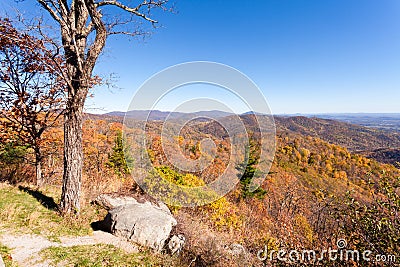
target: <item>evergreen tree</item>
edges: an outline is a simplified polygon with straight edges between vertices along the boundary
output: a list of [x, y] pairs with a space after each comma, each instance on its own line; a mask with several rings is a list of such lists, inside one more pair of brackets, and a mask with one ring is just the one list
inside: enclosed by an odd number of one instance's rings
[[260, 170], [257, 167], [259, 163], [260, 157], [260, 148], [258, 143], [252, 138], [251, 138], [248, 145], [245, 149], [245, 157], [244, 161], [238, 164], [236, 168], [239, 172], [238, 177], [240, 181], [242, 188], [242, 194], [243, 198], [254, 197], [263, 198], [267, 192], [263, 188], [259, 187], [252, 191], [251, 185], [252, 179], [261, 177], [264, 173]]
[[112, 168], [118, 176], [122, 176], [131, 173], [133, 165], [133, 159], [129, 152], [129, 147], [124, 139], [121, 131], [118, 131], [115, 140], [115, 145], [114, 145], [112, 154], [110, 155], [109, 156], [108, 162], [106, 163], [108, 167]]
[[26, 160], [27, 151], [28, 147], [26, 146], [22, 146], [14, 142], [10, 142], [5, 144], [0, 141], [0, 167], [1, 171], [0, 176], [0, 181], [4, 179], [8, 180], [9, 182], [14, 183], [18, 181], [21, 177], [14, 176], [20, 167]]

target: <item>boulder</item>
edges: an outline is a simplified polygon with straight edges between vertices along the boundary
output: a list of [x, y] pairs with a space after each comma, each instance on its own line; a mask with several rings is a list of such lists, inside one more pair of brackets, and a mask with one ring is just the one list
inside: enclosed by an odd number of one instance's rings
[[170, 252], [172, 255], [176, 253], [179, 254], [181, 250], [182, 250], [186, 240], [184, 236], [180, 234], [179, 234], [171, 237], [168, 243], [168, 247]]
[[132, 204], [120, 205], [110, 209], [105, 219], [101, 224], [103, 229], [117, 236], [125, 238], [140, 245], [152, 248], [159, 251], [164, 247], [165, 241], [169, 238], [171, 230], [177, 223], [167, 207], [161, 207], [156, 204], [147, 201], [143, 203], [136, 202]]
[[[111, 194], [99, 194], [94, 201], [96, 204], [106, 209], [106, 210], [110, 210], [119, 206], [149, 202], [150, 204], [150, 201], [145, 199], [142, 197], [138, 196], [134, 197], [130, 196], [114, 196]], [[168, 213], [169, 213], [169, 208], [162, 202], [158, 201], [153, 201], [152, 204], [154, 204]]]
[[245, 248], [242, 245], [234, 243], [235, 244], [232, 244], [226, 248], [227, 252], [233, 256], [237, 256], [244, 255], [246, 252]]
[[130, 204], [136, 204], [139, 202], [136, 198], [124, 196], [114, 196], [107, 194], [102, 194], [98, 196], [97, 196], [94, 202], [98, 205], [108, 210], [112, 209], [118, 206]]

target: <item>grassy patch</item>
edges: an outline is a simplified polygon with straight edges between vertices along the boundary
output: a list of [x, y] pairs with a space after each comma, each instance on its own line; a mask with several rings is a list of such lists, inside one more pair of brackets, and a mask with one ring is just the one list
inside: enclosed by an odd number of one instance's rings
[[0, 218], [2, 218], [0, 222], [0, 230], [5, 228], [8, 232], [31, 233], [45, 236], [53, 241], [57, 241], [59, 236], [76, 236], [89, 234], [92, 230], [90, 227], [91, 222], [104, 218], [104, 211], [97, 210], [95, 207], [88, 207], [83, 209], [79, 218], [73, 217], [64, 217], [60, 216], [57, 210], [53, 196], [58, 195], [59, 192], [50, 188], [44, 189], [43, 192], [27, 187], [15, 187], [2, 184], [0, 187]]
[[13, 261], [11, 257], [10, 249], [7, 247], [1, 244], [0, 245], [0, 255], [2, 258], [4, 262], [6, 267], [18, 267], [18, 265], [14, 262]]
[[108, 266], [179, 266], [174, 264], [172, 257], [159, 254], [158, 255], [147, 252], [135, 253], [127, 253], [111, 245], [100, 244], [98, 245], [90, 245], [67, 247], [52, 247], [42, 250], [40, 253], [43, 259], [51, 261], [52, 263], [56, 265], [61, 263], [64, 266], [99, 267]]

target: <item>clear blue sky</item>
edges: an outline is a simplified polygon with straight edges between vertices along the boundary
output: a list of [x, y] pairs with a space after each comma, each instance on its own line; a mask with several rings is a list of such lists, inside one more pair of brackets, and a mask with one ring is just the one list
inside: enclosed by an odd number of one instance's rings
[[[116, 84], [120, 89], [97, 88], [95, 92], [95, 97], [88, 100], [88, 111], [99, 113], [116, 110], [126, 110], [135, 91], [147, 78], [166, 67], [183, 62], [199, 60], [220, 62], [231, 66], [245, 73], [260, 87], [268, 101], [273, 113], [390, 112], [400, 112], [400, 0], [264, 0], [244, 1], [220, 0], [179, 0], [175, 3], [177, 14], [157, 13], [155, 18], [161, 22], [162, 27], [154, 31], [152, 36], [143, 40], [130, 41], [122, 37], [114, 38], [109, 40], [105, 51], [96, 70], [103, 75], [114, 73], [119, 77]], [[188, 89], [184, 93], [187, 98], [204, 95], [213, 97], [216, 92], [212, 86], [205, 87], [193, 86], [193, 96]], [[0, 8], [4, 10], [16, 5], [12, 0], [2, 1]], [[172, 101], [178, 99], [179, 93], [159, 109], [170, 109], [175, 105]], [[20, 9], [33, 4], [18, 4]], [[203, 90], [200, 94], [194, 90]]]

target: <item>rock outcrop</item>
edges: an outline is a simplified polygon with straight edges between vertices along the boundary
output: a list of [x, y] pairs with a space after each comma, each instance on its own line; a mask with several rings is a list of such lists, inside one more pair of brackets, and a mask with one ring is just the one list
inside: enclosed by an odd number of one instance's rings
[[[166, 205], [162, 203], [154, 203], [149, 201], [145, 201], [141, 203], [133, 197], [121, 197], [115, 198], [102, 195], [101, 200], [104, 206], [109, 207], [109, 211], [104, 221], [99, 223], [100, 228], [120, 237], [126, 238], [128, 240], [143, 246], [149, 247], [159, 251], [163, 249], [165, 242], [169, 237], [172, 229], [177, 223]], [[99, 196], [95, 202], [98, 203]]]
[[107, 210], [110, 210], [119, 206], [149, 202], [154, 204], [168, 213], [170, 212], [168, 207], [162, 202], [158, 201], [150, 202], [150, 201], [143, 198], [138, 197], [126, 196], [115, 196], [108, 194], [100, 194], [93, 202]]

